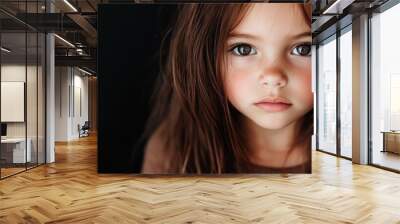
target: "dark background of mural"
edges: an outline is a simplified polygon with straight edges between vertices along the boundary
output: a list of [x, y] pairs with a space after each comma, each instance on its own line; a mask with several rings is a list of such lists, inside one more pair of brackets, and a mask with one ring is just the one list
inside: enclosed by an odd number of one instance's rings
[[[176, 5], [132, 4], [125, 4], [119, 5], [111, 4], [109, 5], [100, 5], [98, 13], [98, 59], [99, 109], [98, 146], [98, 172], [103, 173], [120, 173], [139, 172], [143, 156], [143, 145], [137, 142], [143, 132], [149, 112], [149, 100], [153, 90], [153, 86], [159, 70], [159, 50], [161, 41], [176, 12]], [[135, 157], [131, 154], [135, 148]]]

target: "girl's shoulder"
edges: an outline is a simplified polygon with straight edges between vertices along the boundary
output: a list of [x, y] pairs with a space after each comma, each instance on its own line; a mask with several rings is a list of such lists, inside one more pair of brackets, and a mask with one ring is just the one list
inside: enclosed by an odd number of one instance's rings
[[168, 173], [168, 169], [171, 158], [170, 154], [167, 152], [165, 140], [165, 136], [163, 133], [163, 125], [160, 125], [154, 132], [150, 137], [145, 147], [143, 163], [142, 168], [142, 173], [147, 174], [163, 174]]
[[286, 167], [270, 167], [253, 164], [249, 164], [249, 173], [311, 173], [311, 163], [308, 161], [305, 162], [294, 166]]

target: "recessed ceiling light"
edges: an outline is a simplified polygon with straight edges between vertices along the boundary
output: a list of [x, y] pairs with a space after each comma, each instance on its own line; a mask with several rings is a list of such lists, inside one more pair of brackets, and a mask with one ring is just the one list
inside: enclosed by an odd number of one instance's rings
[[56, 34], [53, 35], [68, 45], [73, 48], [75, 48], [75, 45], [74, 45], [70, 42], [60, 36]]
[[67, 1], [69, 0], [63, 0], [65, 4], [67, 4], [74, 12], [78, 12], [78, 10], [69, 2]]
[[326, 15], [329, 14], [342, 14], [344, 9], [353, 3], [356, 0], [337, 0], [327, 8], [322, 14]]
[[1, 47], [1, 51], [3, 51], [7, 53], [10, 53], [12, 51], [4, 47]]
[[89, 72], [78, 67], [78, 71], [79, 70], [84, 73], [90, 76], [92, 76], [92, 73], [89, 73]]

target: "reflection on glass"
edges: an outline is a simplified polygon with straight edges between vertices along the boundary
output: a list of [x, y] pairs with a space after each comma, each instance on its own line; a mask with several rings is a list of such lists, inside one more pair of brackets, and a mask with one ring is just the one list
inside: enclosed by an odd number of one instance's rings
[[1, 144], [1, 170], [2, 178], [24, 170], [25, 170], [26, 162], [31, 160], [31, 153], [29, 145], [26, 144], [26, 132], [25, 105], [26, 73], [26, 37], [25, 33], [1, 33], [1, 44], [3, 48], [6, 47], [9, 51], [1, 51], [1, 120], [2, 124], [6, 124], [7, 133], [2, 137]]
[[340, 128], [340, 145], [341, 155], [347, 157], [352, 158], [352, 35], [351, 31], [347, 32], [340, 37]]
[[[34, 28], [27, 26], [0, 12], [1, 30], [0, 28], [1, 38], [0, 44], [2, 48], [0, 61], [1, 69], [1, 105], [2, 139], [0, 147], [0, 168], [1, 166], [0, 178], [2, 178], [41, 164], [45, 162], [45, 60], [46, 56], [45, 49], [45, 35], [38, 30], [33, 30]], [[11, 1], [5, 2], [1, 1], [0, 6], [4, 9], [9, 9], [10, 12], [26, 13], [41, 13], [45, 12], [45, 0], [35, 1]]]
[[371, 116], [372, 124], [371, 128], [372, 138], [372, 163], [393, 169], [400, 170], [400, 107], [399, 103], [400, 89], [400, 64], [398, 58], [398, 52], [400, 52], [400, 32], [393, 28], [398, 26], [398, 21], [400, 21], [400, 5], [397, 5], [382, 13], [374, 15], [371, 20], [372, 30], [372, 52], [371, 56], [372, 60], [372, 69], [371, 86], [372, 90], [371, 109]]
[[318, 149], [332, 153], [336, 153], [336, 39], [334, 38], [333, 40], [325, 44], [319, 46], [318, 51], [318, 113]]

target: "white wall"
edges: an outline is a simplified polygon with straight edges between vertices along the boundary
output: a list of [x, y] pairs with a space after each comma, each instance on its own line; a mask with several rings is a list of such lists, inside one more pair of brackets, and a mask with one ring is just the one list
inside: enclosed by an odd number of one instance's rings
[[77, 138], [79, 134], [78, 131], [78, 124], [82, 126], [86, 120], [87, 122], [88, 120], [88, 78], [87, 76], [83, 77], [83, 72], [82, 74], [79, 70], [75, 69], [74, 72], [74, 83], [73, 81], [74, 90], [73, 94], [74, 94], [73, 98], [74, 100], [73, 104], [74, 106], [72, 110], [73, 111], [72, 116], [73, 119], [71, 120], [72, 124], [71, 134], [73, 138]]
[[69, 69], [66, 67], [56, 67], [55, 70], [55, 141], [68, 141], [68, 123], [69, 112], [68, 110], [69, 106], [68, 99], [69, 101], [68, 90], [70, 81], [69, 73]]
[[84, 76], [84, 73], [80, 72], [78, 69], [70, 67], [56, 67], [55, 102], [55, 118], [56, 122], [55, 141], [67, 141], [79, 138], [78, 128], [78, 124], [82, 126], [88, 119], [88, 77]]

